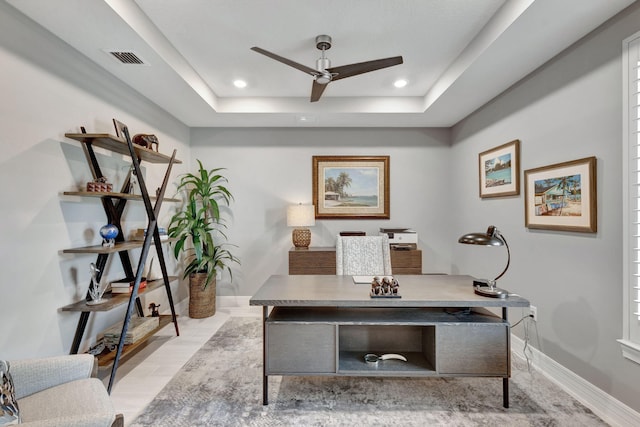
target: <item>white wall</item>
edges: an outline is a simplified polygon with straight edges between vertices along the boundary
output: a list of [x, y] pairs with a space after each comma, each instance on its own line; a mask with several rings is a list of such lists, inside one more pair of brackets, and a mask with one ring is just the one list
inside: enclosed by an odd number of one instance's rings
[[[0, 120], [2, 156], [0, 162], [0, 237], [0, 354], [0, 358], [20, 358], [69, 353], [79, 313], [60, 312], [59, 308], [83, 298], [89, 282], [89, 264], [97, 259], [89, 255], [62, 255], [61, 249], [100, 243], [98, 230], [107, 221], [99, 199], [84, 199], [60, 196], [62, 192], [81, 189], [92, 177], [80, 144], [64, 137], [64, 132], [79, 132], [79, 126], [85, 126], [88, 132], [114, 132], [111, 119], [115, 117], [127, 124], [133, 133], [152, 132], [159, 136], [161, 151], [170, 153], [175, 147], [186, 164], [177, 166], [174, 175], [188, 168], [188, 128], [125, 88], [95, 65], [73, 51], [69, 47], [16, 13], [5, 2], [0, 2], [0, 62], [2, 66]], [[104, 173], [119, 189], [130, 161], [125, 156], [99, 150]], [[123, 309], [91, 317], [86, 336], [95, 341], [95, 334], [123, 318]], [[127, 208], [125, 228], [144, 227], [146, 223], [141, 204]], [[145, 166], [149, 188], [160, 186], [164, 167]], [[106, 278], [122, 278], [119, 260], [112, 255]], [[153, 300], [162, 304], [162, 310], [168, 307], [159, 290], [154, 292]], [[167, 261], [172, 269], [175, 262], [170, 255]], [[179, 298], [183, 291], [176, 289]]]
[[[457, 213], [448, 229], [452, 240], [460, 229], [481, 230], [493, 223], [502, 230], [510, 244], [513, 256], [511, 268], [501, 281], [505, 287], [528, 298], [538, 309], [538, 321], [532, 344], [556, 361], [636, 410], [640, 410], [640, 366], [623, 358], [617, 339], [622, 337], [622, 180], [621, 172], [622, 150], [622, 85], [621, 52], [622, 40], [640, 29], [640, 7], [637, 3], [626, 11], [459, 124], [453, 130], [453, 164], [452, 191], [460, 196], [453, 199], [452, 211]], [[598, 232], [594, 234], [529, 230], [524, 227], [524, 186], [520, 196], [498, 199], [479, 199], [477, 187], [477, 153], [517, 138], [521, 139], [522, 170], [590, 156], [597, 156]], [[486, 277], [498, 273], [501, 254], [479, 251], [475, 248], [458, 245], [454, 250], [455, 270]], [[512, 313], [512, 321], [518, 320], [521, 312]]]
[[219, 284], [219, 295], [252, 295], [270, 274], [288, 274], [288, 251], [291, 247], [291, 229], [286, 226], [286, 207], [291, 204], [312, 202], [312, 155], [390, 155], [391, 220], [318, 220], [312, 229], [312, 246], [334, 246], [336, 233], [346, 230], [361, 230], [371, 234], [377, 233], [380, 227], [405, 226], [418, 230], [423, 257], [423, 272], [450, 272], [450, 243], [447, 233], [449, 214], [447, 207], [451, 200], [447, 178], [450, 160], [449, 131], [440, 129], [192, 129], [191, 140], [192, 165], [196, 159], [202, 160], [206, 168], [226, 167], [229, 187], [235, 197], [232, 209], [233, 217], [229, 225], [229, 241], [239, 246], [237, 253], [242, 262], [230, 284], [226, 276]]

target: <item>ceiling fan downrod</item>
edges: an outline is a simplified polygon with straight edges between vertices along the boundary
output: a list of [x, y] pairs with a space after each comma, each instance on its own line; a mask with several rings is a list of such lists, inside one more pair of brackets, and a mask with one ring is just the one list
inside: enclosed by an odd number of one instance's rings
[[317, 59], [316, 64], [316, 68], [321, 74], [315, 77], [315, 81], [319, 84], [326, 84], [330, 82], [332, 78], [331, 74], [325, 70], [331, 67], [331, 63], [329, 59], [325, 57], [325, 51], [331, 48], [331, 37], [327, 35], [318, 35], [316, 38], [316, 45], [317, 49], [321, 50], [321, 57]]

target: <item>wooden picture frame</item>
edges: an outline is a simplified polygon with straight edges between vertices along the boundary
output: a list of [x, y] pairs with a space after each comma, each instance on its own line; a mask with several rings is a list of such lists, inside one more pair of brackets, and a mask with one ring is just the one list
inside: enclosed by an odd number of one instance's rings
[[316, 219], [390, 219], [390, 213], [389, 156], [312, 156], [312, 166], [313, 197]]
[[116, 133], [116, 137], [118, 137], [124, 140], [126, 139], [124, 133], [124, 128], [128, 128], [125, 124], [118, 120], [114, 118], [112, 119], [115, 129]]
[[527, 170], [524, 175], [525, 187], [525, 224], [526, 228], [582, 232], [597, 232], [597, 204], [596, 157], [585, 158]]
[[486, 198], [520, 195], [520, 140], [514, 140], [507, 143], [483, 152], [478, 155], [479, 185], [479, 197]]

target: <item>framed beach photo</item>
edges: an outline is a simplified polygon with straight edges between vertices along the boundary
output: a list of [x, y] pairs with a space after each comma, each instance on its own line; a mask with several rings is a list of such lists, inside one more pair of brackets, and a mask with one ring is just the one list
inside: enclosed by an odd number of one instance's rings
[[316, 219], [390, 219], [389, 178], [389, 156], [313, 156], [312, 160], [313, 168], [313, 197]]
[[597, 232], [597, 226], [596, 157], [590, 157], [527, 170], [524, 175], [525, 185], [525, 224], [526, 228], [586, 232]]
[[479, 165], [479, 194], [481, 198], [485, 198], [520, 195], [520, 190], [519, 176], [520, 174], [520, 161], [519, 157], [520, 147], [520, 140], [515, 140], [502, 145], [480, 153], [478, 157]]

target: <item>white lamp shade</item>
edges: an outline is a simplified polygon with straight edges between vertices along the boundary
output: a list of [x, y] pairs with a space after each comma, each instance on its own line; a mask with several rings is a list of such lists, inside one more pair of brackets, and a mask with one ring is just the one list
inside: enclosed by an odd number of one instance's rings
[[306, 227], [315, 225], [315, 212], [314, 205], [304, 205], [301, 204], [297, 205], [292, 205], [287, 208], [287, 226], [294, 227]]

